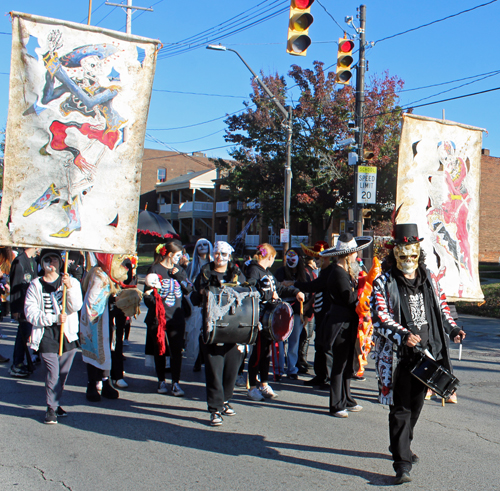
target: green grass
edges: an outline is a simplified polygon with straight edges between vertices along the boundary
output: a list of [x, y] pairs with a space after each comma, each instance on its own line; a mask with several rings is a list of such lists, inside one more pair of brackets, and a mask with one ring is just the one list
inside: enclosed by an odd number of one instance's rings
[[485, 297], [485, 303], [481, 305], [462, 302], [457, 302], [456, 306], [458, 314], [465, 314], [496, 318], [500, 318], [500, 283], [494, 283], [490, 284], [482, 285], [482, 289]]
[[146, 274], [147, 271], [149, 267], [153, 262], [153, 258], [152, 254], [150, 255], [142, 255], [138, 257], [138, 261], [137, 274]]

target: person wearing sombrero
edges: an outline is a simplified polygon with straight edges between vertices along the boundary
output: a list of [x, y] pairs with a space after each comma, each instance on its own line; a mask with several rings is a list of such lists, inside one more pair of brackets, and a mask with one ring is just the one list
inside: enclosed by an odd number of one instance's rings
[[358, 297], [357, 293], [358, 265], [357, 259], [359, 251], [369, 246], [372, 241], [371, 237], [354, 237], [349, 232], [340, 235], [335, 246], [320, 252], [320, 257], [330, 257], [333, 261], [333, 267], [328, 279], [327, 287], [331, 300], [331, 307], [324, 321], [324, 336], [327, 356], [331, 364], [330, 379], [330, 394], [329, 409], [332, 416], [340, 418], [348, 418], [348, 412], [357, 412], [362, 410], [362, 406], [357, 404], [350, 391], [350, 382], [353, 375], [353, 366], [358, 323], [358, 316], [355, 310]]
[[319, 266], [320, 270], [318, 277], [312, 281], [308, 282], [296, 282], [294, 286], [303, 292], [314, 293], [315, 337], [315, 345], [314, 368], [315, 375], [312, 379], [304, 381], [304, 385], [313, 386], [318, 386], [322, 388], [328, 388], [331, 364], [327, 363], [327, 359], [331, 362], [332, 356], [327, 357], [325, 352], [324, 333], [324, 320], [331, 306], [331, 299], [328, 293], [328, 279], [333, 267], [331, 263], [331, 257], [325, 256], [320, 256], [321, 252], [329, 248], [329, 244], [324, 241], [318, 241], [312, 248], [301, 244], [302, 250], [306, 256], [314, 258]]
[[388, 246], [393, 248], [387, 259], [388, 269], [373, 282], [372, 313], [375, 343], [376, 370], [379, 386], [379, 402], [389, 405], [389, 423], [390, 449], [396, 474], [395, 484], [411, 482], [410, 471], [419, 458], [411, 451], [414, 429], [422, 409], [427, 388], [423, 383], [413, 376], [410, 371], [421, 356], [416, 350], [429, 352], [436, 361], [451, 372], [451, 366], [448, 345], [449, 337], [457, 343], [465, 337], [465, 332], [458, 327], [451, 316], [445, 297], [437, 281], [425, 264], [425, 255], [421, 248], [416, 223], [395, 224], [393, 235], [394, 239]]

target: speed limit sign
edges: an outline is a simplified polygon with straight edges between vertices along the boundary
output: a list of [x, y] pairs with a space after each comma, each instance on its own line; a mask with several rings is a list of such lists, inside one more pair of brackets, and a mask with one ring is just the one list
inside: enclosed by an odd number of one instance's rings
[[358, 170], [357, 193], [357, 204], [376, 204], [376, 188], [377, 168], [369, 166], [359, 166]]

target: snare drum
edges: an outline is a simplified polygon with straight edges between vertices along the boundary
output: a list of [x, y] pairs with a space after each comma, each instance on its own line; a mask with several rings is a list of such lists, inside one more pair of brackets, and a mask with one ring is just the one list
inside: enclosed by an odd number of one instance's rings
[[267, 303], [262, 316], [261, 321], [263, 332], [268, 338], [275, 342], [286, 341], [292, 332], [294, 323], [294, 315], [291, 306], [285, 302], [280, 301], [273, 303]]
[[458, 379], [444, 367], [422, 353], [420, 358], [410, 372], [425, 385], [436, 393], [441, 397], [447, 399], [456, 389], [460, 383]]
[[204, 306], [203, 340], [205, 344], [220, 344], [225, 343], [254, 344], [257, 338], [259, 321], [259, 307], [260, 295], [254, 287], [245, 287], [235, 286], [233, 287], [209, 287], [206, 291]]

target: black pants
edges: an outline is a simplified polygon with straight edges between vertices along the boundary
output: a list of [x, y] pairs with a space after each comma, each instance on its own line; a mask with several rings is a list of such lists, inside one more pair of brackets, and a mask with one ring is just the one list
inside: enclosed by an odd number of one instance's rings
[[208, 410], [211, 412], [222, 411], [223, 404], [231, 399], [243, 354], [239, 349], [237, 344], [209, 345], [203, 344], [199, 347], [203, 350], [203, 355], [205, 362], [205, 369], [207, 400]]
[[403, 362], [396, 368], [395, 379], [395, 384], [393, 390], [393, 405], [390, 406], [389, 421], [389, 428], [390, 444], [393, 457], [393, 465], [395, 472], [399, 469], [411, 470], [411, 443], [413, 439], [413, 432], [424, 403], [427, 387], [418, 380], [412, 376], [407, 365]]
[[331, 351], [331, 347], [327, 346], [325, 342], [325, 323], [323, 322], [326, 316], [324, 315], [316, 315], [315, 334], [315, 345], [314, 368], [315, 376], [326, 383], [329, 383], [329, 375], [331, 371], [333, 358]]
[[332, 350], [333, 355], [332, 364], [332, 369], [330, 375], [330, 412], [333, 413], [344, 410], [348, 407], [352, 407], [358, 404], [352, 397], [350, 390], [350, 383], [353, 373], [353, 362], [354, 346], [357, 324], [355, 323], [345, 323], [345, 327], [340, 329], [333, 343]]
[[262, 334], [259, 330], [257, 342], [253, 347], [251, 355], [248, 364], [248, 378], [250, 387], [256, 387], [257, 375], [260, 374], [260, 381], [263, 383], [267, 383], [269, 379], [270, 356], [271, 352], [270, 351], [272, 342], [267, 336]]
[[[168, 348], [170, 359], [170, 364], [172, 384], [180, 381], [182, 361], [182, 351], [184, 344], [185, 323], [175, 323], [167, 322], [166, 327], [166, 332], [168, 343]], [[158, 381], [160, 382], [165, 380], [165, 367], [167, 352], [163, 355], [159, 355], [158, 350], [158, 345], [156, 342], [154, 354], [155, 365]]]
[[130, 322], [122, 311], [115, 307], [110, 313], [111, 318], [109, 323], [112, 323], [114, 318], [115, 330], [115, 350], [111, 352], [111, 358], [112, 362], [111, 371], [111, 380], [118, 380], [123, 379], [123, 337], [126, 324]]

